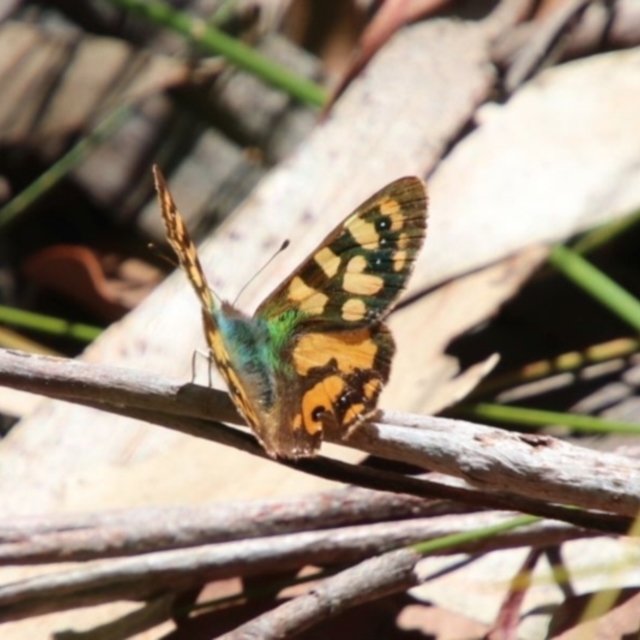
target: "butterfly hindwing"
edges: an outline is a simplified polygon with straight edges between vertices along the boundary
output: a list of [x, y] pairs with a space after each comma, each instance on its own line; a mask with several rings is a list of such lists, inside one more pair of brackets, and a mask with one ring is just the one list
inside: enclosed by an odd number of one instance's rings
[[345, 436], [348, 431], [375, 413], [379, 395], [389, 376], [392, 358], [395, 348], [392, 336], [384, 324], [380, 323], [373, 326], [353, 330], [323, 333], [308, 333], [299, 337], [293, 349], [292, 359], [295, 367], [294, 385], [300, 399], [298, 403], [291, 406], [289, 419], [293, 428], [314, 435], [327, 429], [337, 436]]

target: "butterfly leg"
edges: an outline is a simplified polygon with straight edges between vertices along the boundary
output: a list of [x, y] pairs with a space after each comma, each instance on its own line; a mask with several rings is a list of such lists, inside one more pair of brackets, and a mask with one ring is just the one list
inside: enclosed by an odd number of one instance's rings
[[207, 361], [208, 381], [208, 386], [212, 388], [212, 379], [211, 368], [213, 360], [212, 359], [212, 354], [210, 350], [204, 351], [199, 349], [195, 349], [192, 355], [191, 370], [192, 368], [191, 384], [195, 383], [196, 378], [197, 374], [196, 367], [196, 360], [198, 355], [203, 357]]
[[213, 352], [210, 348], [207, 353], [208, 367], [208, 384], [209, 388], [212, 388], [212, 367], [214, 366], [215, 362]]

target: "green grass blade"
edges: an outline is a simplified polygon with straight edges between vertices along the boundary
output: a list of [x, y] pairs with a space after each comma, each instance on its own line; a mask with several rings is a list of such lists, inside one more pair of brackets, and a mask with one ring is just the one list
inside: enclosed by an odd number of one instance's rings
[[0, 305], [0, 322], [53, 335], [73, 338], [82, 342], [91, 342], [101, 334], [103, 330], [97, 327], [80, 323], [74, 323], [62, 319], [26, 311]]
[[640, 222], [640, 210], [637, 210], [622, 218], [597, 227], [585, 233], [572, 247], [574, 251], [583, 255], [593, 251], [610, 242], [627, 231], [632, 228]]
[[609, 420], [587, 415], [557, 412], [488, 403], [478, 403], [471, 405], [466, 405], [455, 408], [454, 413], [479, 420], [487, 420], [531, 427], [555, 425], [564, 425], [578, 431], [589, 433], [613, 433], [633, 435], [640, 435], [640, 424]]
[[610, 278], [574, 251], [562, 245], [557, 245], [551, 252], [549, 260], [554, 267], [617, 315], [640, 333], [640, 302]]
[[122, 125], [130, 112], [130, 106], [124, 105], [115, 109], [100, 122], [94, 129], [25, 189], [0, 209], [0, 229], [9, 223], [18, 215], [24, 211], [56, 184], [83, 159], [90, 150], [101, 142]]
[[326, 102], [328, 94], [322, 87], [311, 81], [293, 74], [283, 66], [265, 57], [240, 41], [224, 33], [200, 19], [174, 9], [168, 4], [159, 0], [107, 0], [112, 4], [142, 16], [155, 24], [166, 27], [184, 35], [208, 52], [224, 56], [228, 61], [247, 71], [252, 73], [298, 100], [311, 106], [322, 107]]
[[423, 555], [432, 554], [441, 552], [466, 543], [472, 543], [504, 533], [514, 529], [533, 524], [541, 520], [541, 518], [527, 515], [514, 518], [505, 522], [498, 524], [463, 533], [453, 534], [413, 545], [408, 547]]

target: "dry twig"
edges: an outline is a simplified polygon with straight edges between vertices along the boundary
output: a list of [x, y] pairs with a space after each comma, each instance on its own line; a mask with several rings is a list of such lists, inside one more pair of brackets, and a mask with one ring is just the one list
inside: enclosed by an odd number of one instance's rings
[[0, 525], [0, 565], [79, 561], [122, 556], [297, 532], [409, 518], [416, 518], [461, 511], [461, 506], [450, 502], [432, 501], [404, 495], [348, 487], [341, 489], [288, 498], [224, 503], [203, 507], [155, 507], [119, 510], [87, 514], [51, 514], [17, 518]]
[[282, 605], [220, 637], [226, 640], [248, 640], [254, 638], [264, 640], [289, 637], [357, 605], [400, 591], [405, 590], [419, 583], [419, 578], [415, 570], [417, 563], [421, 558], [420, 554], [411, 549], [401, 549], [365, 561], [326, 580], [308, 593]]
[[[85, 563], [80, 568], [29, 578], [0, 587], [0, 620], [7, 621], [45, 613], [98, 604], [120, 599], [145, 599], [161, 593], [196, 588], [208, 581], [239, 576], [261, 575], [297, 569], [308, 564], [317, 566], [350, 564], [401, 547], [457, 533], [468, 532], [502, 523], [513, 518], [513, 514], [481, 513], [380, 523], [327, 530], [286, 534], [147, 554], [135, 557]], [[567, 540], [595, 534], [560, 523], [547, 521], [520, 528], [501, 535], [458, 546], [455, 550], [478, 553], [498, 549], [531, 545], [548, 546]]]
[[[460, 500], [477, 505], [520, 510], [537, 515], [558, 518], [584, 526], [602, 527], [601, 516], [588, 520], [574, 509], [559, 510], [553, 502], [633, 518], [640, 509], [640, 461], [578, 447], [547, 436], [526, 435], [452, 419], [386, 413], [382, 422], [363, 426], [343, 443], [375, 455], [461, 478], [483, 493], [465, 484], [435, 482], [346, 464], [320, 456], [288, 464], [300, 470], [343, 482], [381, 490]], [[237, 423], [241, 420], [234, 412], [225, 394], [194, 385], [179, 386], [154, 376], [124, 369], [60, 359], [34, 356], [10, 351], [0, 351], [0, 384], [90, 406], [141, 419], [199, 437], [225, 444], [261, 456], [266, 455], [252, 437], [245, 433], [219, 424], [216, 419]], [[624, 532], [629, 520], [609, 520], [610, 531]]]

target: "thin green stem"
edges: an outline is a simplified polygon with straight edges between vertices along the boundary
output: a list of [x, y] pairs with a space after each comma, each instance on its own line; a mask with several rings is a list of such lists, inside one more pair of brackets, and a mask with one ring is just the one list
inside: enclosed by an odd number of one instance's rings
[[640, 302], [610, 278], [574, 251], [562, 245], [557, 245], [551, 252], [549, 260], [552, 265], [575, 283], [621, 318], [637, 331], [640, 332]]
[[56, 184], [83, 159], [90, 150], [96, 146], [123, 124], [130, 111], [130, 106], [124, 105], [115, 109], [102, 120], [94, 129], [25, 189], [0, 209], [0, 228], [12, 221], [14, 217], [24, 211]]
[[523, 515], [502, 523], [478, 529], [472, 531], [445, 536], [432, 540], [409, 546], [420, 554], [425, 555], [438, 553], [463, 544], [471, 543], [507, 532], [514, 529], [533, 524], [541, 520], [541, 518], [535, 516]]
[[490, 420], [505, 423], [522, 425], [532, 427], [555, 425], [564, 425], [578, 431], [593, 433], [616, 433], [632, 435], [640, 435], [640, 424], [609, 420], [587, 415], [556, 412], [488, 403], [478, 403], [456, 407], [454, 413], [479, 420]]
[[620, 219], [605, 224], [585, 233], [572, 247], [574, 251], [583, 255], [593, 251], [603, 245], [608, 243], [640, 222], [640, 209]]
[[49, 334], [73, 338], [83, 342], [91, 342], [101, 334], [103, 330], [97, 327], [80, 323], [73, 323], [62, 319], [17, 309], [0, 305], [0, 322], [38, 331]]
[[169, 28], [184, 35], [210, 53], [222, 55], [230, 62], [250, 72], [302, 102], [317, 107], [322, 107], [327, 99], [327, 93], [323, 88], [311, 81], [293, 74], [287, 69], [262, 55], [238, 40], [229, 36], [202, 20], [176, 10], [162, 0], [108, 0], [113, 4], [142, 16], [156, 24]]

